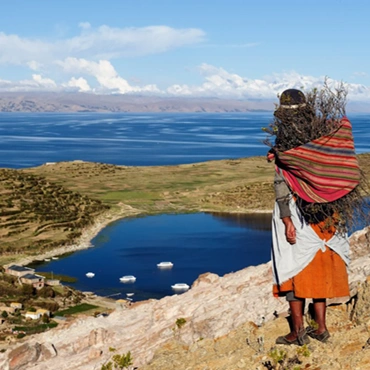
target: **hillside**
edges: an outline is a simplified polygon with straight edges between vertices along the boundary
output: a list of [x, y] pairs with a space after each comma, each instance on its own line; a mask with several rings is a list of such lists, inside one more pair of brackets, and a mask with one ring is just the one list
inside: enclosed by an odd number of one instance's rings
[[0, 169], [0, 236], [1, 240], [0, 251], [0, 256], [12, 256], [22, 254], [34, 254], [76, 241], [81, 235], [81, 230], [91, 224], [97, 216], [109, 208], [100, 201], [91, 199], [86, 196], [50, 182], [41, 177], [10, 169]]
[[[209, 98], [183, 97], [147, 96], [124, 94], [99, 95], [90, 93], [62, 92], [0, 92], [0, 112], [139, 112], [162, 113], [170, 112], [193, 113], [216, 113], [237, 112], [260, 111], [272, 111], [275, 107], [276, 99], [233, 99], [210, 97]], [[354, 101], [349, 100], [346, 110], [350, 113], [370, 113], [370, 105], [368, 102]]]
[[52, 93], [20, 92], [16, 93], [6, 92], [0, 92], [0, 112], [245, 112], [253, 110], [272, 110], [274, 106], [272, 101], [256, 100], [247, 101], [243, 100], [222, 99], [214, 98], [183, 98], [133, 95], [100, 95], [85, 93]]

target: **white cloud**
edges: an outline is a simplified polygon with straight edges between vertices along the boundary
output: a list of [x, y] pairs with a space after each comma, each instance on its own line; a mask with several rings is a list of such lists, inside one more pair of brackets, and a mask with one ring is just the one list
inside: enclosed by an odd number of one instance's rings
[[[119, 75], [110, 61], [106, 60], [93, 61], [82, 58], [69, 57], [55, 62], [55, 66], [62, 69], [65, 74], [70, 76], [68, 81], [57, 85], [55, 81], [40, 74], [33, 74], [32, 79], [15, 82], [0, 79], [0, 91], [25, 91], [38, 90], [45, 91], [71, 89], [83, 92], [128, 94], [143, 94], [194, 97], [212, 97], [246, 99], [276, 99], [277, 95], [288, 88], [296, 88], [306, 90], [324, 85], [325, 77], [304, 76], [294, 71], [273, 74], [260, 79], [251, 79], [229, 72], [224, 69], [207, 64], [202, 64], [198, 69], [203, 81], [200, 85], [176, 84], [170, 86], [165, 90], [159, 90], [157, 86], [152, 84], [141, 86], [129, 83], [128, 80]], [[365, 101], [370, 99], [370, 88], [364, 85], [351, 83], [344, 83], [348, 89], [348, 101]], [[328, 79], [328, 84], [334, 86], [340, 82]], [[30, 62], [34, 69], [39, 68], [38, 64]], [[87, 76], [91, 86], [87, 81]]]
[[13, 92], [22, 91], [54, 91], [58, 90], [58, 87], [54, 80], [48, 78], [44, 78], [38, 74], [32, 74], [32, 80], [23, 80], [15, 82], [7, 80], [0, 80], [0, 91], [9, 91]]
[[82, 78], [83, 77], [78, 78], [72, 77], [68, 83], [62, 86], [66, 87], [70, 87], [78, 91], [79, 92], [86, 92], [91, 91], [91, 89], [86, 79]]
[[33, 61], [29, 61], [27, 64], [29, 68], [35, 71], [39, 71], [42, 67], [43, 65], [40, 63], [36, 61], [32, 60]]
[[[166, 90], [168, 94], [180, 96], [212, 96], [234, 98], [240, 99], [244, 98], [259, 99], [267, 99], [276, 98], [276, 95], [289, 88], [296, 88], [305, 90], [309, 90], [314, 87], [318, 87], [322, 86], [325, 80], [325, 76], [316, 77], [301, 75], [294, 71], [266, 76], [262, 79], [248, 79], [234, 73], [230, 73], [222, 68], [220, 68], [207, 64], [203, 64], [198, 68], [205, 81], [199, 86], [179, 85], [178, 84], [171, 86]], [[352, 100], [365, 100], [370, 98], [370, 88], [363, 85], [350, 83], [346, 83], [348, 90], [348, 97]], [[328, 83], [334, 86], [341, 81], [329, 80]]]
[[142, 87], [130, 85], [127, 80], [119, 76], [112, 64], [107, 60], [100, 60], [99, 62], [89, 61], [85, 59], [68, 58], [63, 61], [56, 62], [67, 72], [78, 73], [95, 77], [99, 85], [98, 91], [105, 92], [119, 93], [123, 94], [137, 92], [145, 92], [158, 93], [161, 91], [154, 85], [147, 85]]
[[36, 74], [33, 74], [32, 77], [34, 82], [35, 82], [41, 87], [49, 88], [50, 89], [54, 89], [57, 87], [56, 82], [49, 78], [44, 78], [40, 75]]
[[368, 77], [368, 73], [364, 72], [354, 72], [353, 75], [357, 77]]
[[80, 21], [79, 26], [81, 29], [86, 29], [84, 30], [89, 29], [91, 28], [91, 24], [88, 22], [81, 22]]
[[88, 22], [80, 23], [81, 33], [77, 36], [55, 41], [47, 41], [21, 37], [0, 32], [0, 64], [21, 65], [29, 65], [29, 63], [41, 63], [46, 64], [69, 57], [86, 58], [93, 60], [140, 56], [164, 52], [175, 48], [198, 43], [204, 40], [205, 34], [202, 30], [193, 28], [183, 29], [177, 29], [166, 26], [153, 26], [137, 28], [113, 28], [104, 25], [94, 29]]

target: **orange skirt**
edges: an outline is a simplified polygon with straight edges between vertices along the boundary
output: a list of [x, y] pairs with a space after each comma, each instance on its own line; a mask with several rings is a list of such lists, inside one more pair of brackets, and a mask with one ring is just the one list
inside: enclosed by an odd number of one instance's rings
[[[319, 250], [312, 261], [300, 272], [295, 276], [282, 284], [273, 286], [273, 292], [274, 296], [283, 296], [289, 291], [293, 291], [295, 296], [299, 298], [332, 298], [349, 296], [349, 289], [347, 269], [345, 263], [338, 254], [326, 246], [325, 252]], [[331, 238], [334, 230], [327, 230], [323, 231], [319, 225], [311, 225], [319, 237], [323, 240], [327, 240]]]

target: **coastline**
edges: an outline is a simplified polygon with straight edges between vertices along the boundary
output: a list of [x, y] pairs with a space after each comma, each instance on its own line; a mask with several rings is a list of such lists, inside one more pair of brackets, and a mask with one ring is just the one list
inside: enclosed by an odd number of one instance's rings
[[[119, 209], [110, 210], [98, 216], [94, 223], [88, 227], [82, 230], [82, 235], [76, 243], [69, 245], [58, 247], [44, 253], [36, 255], [23, 256], [18, 259], [15, 257], [12, 262], [4, 264], [4, 266], [9, 266], [13, 264], [24, 266], [28, 265], [35, 261], [42, 260], [85, 249], [92, 248], [91, 240], [103, 229], [113, 222], [127, 217], [140, 215], [145, 213], [143, 211], [121, 203], [118, 205]], [[234, 210], [222, 211], [222, 213], [237, 214], [265, 214], [272, 213], [272, 210], [254, 209], [250, 209], [248, 210]], [[218, 213], [221, 211], [209, 210], [199, 210], [199, 212], [214, 213]]]
[[90, 248], [94, 246], [90, 242], [98, 233], [112, 222], [128, 217], [142, 214], [143, 212], [126, 205], [119, 204], [120, 209], [116, 209], [110, 210], [98, 216], [94, 223], [88, 227], [82, 230], [82, 235], [76, 243], [55, 248], [42, 254], [19, 257], [19, 259], [15, 258], [14, 261], [3, 266], [7, 266], [13, 264], [24, 266], [36, 261], [54, 257], [64, 254]]

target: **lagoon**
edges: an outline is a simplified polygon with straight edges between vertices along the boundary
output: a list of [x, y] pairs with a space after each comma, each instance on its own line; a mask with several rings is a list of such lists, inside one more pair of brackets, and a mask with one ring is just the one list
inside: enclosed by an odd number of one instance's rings
[[[100, 232], [98, 236], [92, 240], [93, 248], [76, 252], [68, 257], [32, 265], [39, 271], [50, 271], [54, 273], [78, 277], [78, 281], [70, 285], [81, 291], [92, 291], [102, 296], [112, 296], [116, 298], [125, 298], [127, 293], [134, 293], [133, 300], [141, 300], [151, 298], [161, 298], [175, 293], [170, 286], [176, 283], [186, 283], [190, 286], [202, 273], [212, 272], [221, 276], [228, 273], [239, 270], [251, 265], [256, 265], [267, 262], [270, 258], [271, 230], [270, 232], [271, 214], [240, 215], [236, 214], [216, 214], [196, 213], [197, 214], [162, 215], [123, 219], [113, 223]], [[118, 279], [124, 275], [134, 275], [137, 279], [134, 284], [123, 284]], [[171, 261], [174, 265], [172, 269], [161, 270], [155, 265], [163, 261]], [[94, 278], [89, 278], [84, 275], [90, 271], [95, 273]]]

